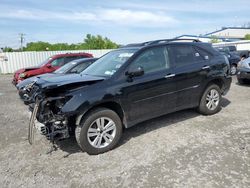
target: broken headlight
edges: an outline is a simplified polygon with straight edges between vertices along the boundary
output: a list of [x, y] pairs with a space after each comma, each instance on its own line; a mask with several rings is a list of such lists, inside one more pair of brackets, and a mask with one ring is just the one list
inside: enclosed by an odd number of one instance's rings
[[54, 101], [54, 104], [57, 111], [60, 111], [63, 106], [73, 97], [71, 96], [65, 96], [63, 97], [62, 97]]
[[24, 78], [26, 75], [26, 73], [22, 73], [18, 76], [21, 78]]

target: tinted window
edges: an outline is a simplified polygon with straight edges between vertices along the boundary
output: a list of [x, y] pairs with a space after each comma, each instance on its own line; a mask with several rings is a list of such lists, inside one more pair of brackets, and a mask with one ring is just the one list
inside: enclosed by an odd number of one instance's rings
[[92, 62], [84, 62], [86, 63], [81, 63], [79, 64], [69, 71], [71, 73], [79, 73], [86, 69], [88, 66], [92, 64]]
[[83, 58], [79, 56], [69, 56], [71, 57], [66, 57], [65, 59], [65, 63], [78, 59]]
[[78, 63], [76, 62], [72, 61], [68, 63], [61, 67], [55, 71], [53, 72], [56, 73], [66, 73], [68, 71]]
[[200, 48], [196, 47], [195, 48], [195, 49], [199, 54], [202, 59], [200, 60], [207, 60], [211, 58], [211, 54], [208, 52]]
[[51, 64], [52, 67], [61, 66], [65, 65], [64, 64], [64, 58], [58, 58], [54, 60], [53, 60]]
[[168, 52], [166, 47], [158, 47], [154, 48], [148, 49], [138, 56], [132, 64], [131, 64], [129, 69], [130, 71], [139, 68], [137, 67], [142, 67], [144, 70], [145, 75], [147, 73], [155, 72], [161, 70], [167, 69], [170, 67], [169, 58]]
[[199, 61], [204, 60], [201, 56], [199, 52], [194, 49], [193, 46], [189, 45], [174, 45], [170, 47], [172, 58], [175, 63], [176, 66], [178, 67], [187, 65], [191, 64], [196, 63]]

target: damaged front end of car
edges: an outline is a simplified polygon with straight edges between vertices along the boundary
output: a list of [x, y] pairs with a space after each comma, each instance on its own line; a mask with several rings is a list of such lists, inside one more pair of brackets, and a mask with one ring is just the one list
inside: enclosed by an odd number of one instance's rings
[[[74, 128], [69, 126], [70, 120], [71, 117], [66, 115], [61, 112], [61, 109], [66, 102], [71, 99], [71, 96], [46, 97], [45, 97], [41, 95], [37, 95], [36, 98], [35, 103], [30, 104], [30, 109], [32, 113], [30, 121], [30, 126], [36, 127], [42, 135], [46, 136], [47, 139], [53, 142], [57, 140], [65, 139], [70, 137], [70, 132]], [[33, 142], [33, 138], [32, 131], [30, 131], [31, 136], [29, 136], [29, 140], [32, 145]]]
[[29, 131], [29, 141], [32, 145], [34, 136], [33, 130], [35, 126], [42, 135], [46, 136], [46, 138], [54, 143], [54, 141], [65, 139], [70, 137], [74, 132], [76, 125], [76, 117], [78, 113], [77, 108], [85, 102], [84, 92], [88, 86], [103, 80], [99, 78], [97, 79], [90, 80], [74, 83], [68, 83], [64, 85], [53, 84], [44, 86], [43, 84], [35, 83], [30, 90], [28, 103], [29, 109], [32, 113], [30, 120]]

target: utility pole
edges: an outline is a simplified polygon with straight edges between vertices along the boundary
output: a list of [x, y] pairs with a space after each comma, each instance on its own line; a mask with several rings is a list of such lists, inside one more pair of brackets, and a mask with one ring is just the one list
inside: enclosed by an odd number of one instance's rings
[[20, 39], [20, 47], [21, 51], [23, 51], [23, 47], [24, 39], [25, 34], [24, 33], [20, 33], [19, 35]]

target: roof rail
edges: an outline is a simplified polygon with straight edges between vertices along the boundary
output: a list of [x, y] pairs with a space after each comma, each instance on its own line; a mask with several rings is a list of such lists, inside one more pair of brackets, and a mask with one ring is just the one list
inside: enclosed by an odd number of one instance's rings
[[166, 43], [178, 41], [180, 42], [185, 41], [200, 42], [201, 42], [200, 40], [196, 39], [161, 39], [159, 40], [149, 41], [141, 43], [134, 43], [123, 46], [122, 48], [125, 47], [136, 47], [145, 46], [157, 44], [164, 43]]

